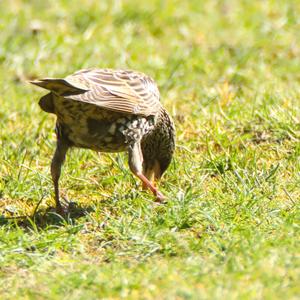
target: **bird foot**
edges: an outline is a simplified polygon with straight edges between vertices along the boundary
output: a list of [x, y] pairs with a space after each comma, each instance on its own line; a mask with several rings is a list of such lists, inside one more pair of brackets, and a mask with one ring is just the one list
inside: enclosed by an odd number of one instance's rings
[[64, 200], [62, 204], [60, 201], [59, 205], [56, 206], [56, 213], [62, 216], [63, 217], [67, 216], [76, 205], [76, 202], [70, 201], [68, 199], [64, 198], [63, 200]]
[[67, 215], [69, 212], [69, 207], [63, 206], [57, 206], [56, 209], [56, 213], [63, 217], [67, 216]]
[[166, 198], [161, 192], [157, 191], [156, 194], [156, 198], [155, 202], [161, 204], [167, 203], [166, 202]]

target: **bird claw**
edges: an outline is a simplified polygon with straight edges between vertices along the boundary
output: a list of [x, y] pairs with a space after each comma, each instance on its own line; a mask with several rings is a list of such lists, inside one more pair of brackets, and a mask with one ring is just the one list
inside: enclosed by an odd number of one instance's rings
[[156, 195], [156, 199], [155, 202], [158, 203], [162, 204], [166, 203], [166, 198], [161, 192], [157, 191]]
[[61, 202], [60, 205], [56, 206], [56, 213], [62, 216], [63, 217], [67, 216], [74, 207], [76, 207], [76, 202], [70, 201], [65, 198], [62, 200], [64, 200], [62, 204]]
[[67, 215], [69, 212], [69, 206], [57, 206], [56, 209], [56, 213], [63, 217], [67, 216]]

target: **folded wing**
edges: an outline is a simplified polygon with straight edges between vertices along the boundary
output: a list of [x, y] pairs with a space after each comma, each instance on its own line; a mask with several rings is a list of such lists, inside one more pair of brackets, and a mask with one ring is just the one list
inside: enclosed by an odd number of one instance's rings
[[84, 102], [96, 105], [105, 109], [132, 114], [143, 115], [147, 116], [156, 114], [160, 107], [159, 92], [155, 82], [149, 77], [142, 73], [128, 70], [94, 69], [85, 69], [77, 72], [63, 79], [52, 79], [48, 78], [34, 81], [32, 83], [52, 91], [57, 94], [67, 99]]

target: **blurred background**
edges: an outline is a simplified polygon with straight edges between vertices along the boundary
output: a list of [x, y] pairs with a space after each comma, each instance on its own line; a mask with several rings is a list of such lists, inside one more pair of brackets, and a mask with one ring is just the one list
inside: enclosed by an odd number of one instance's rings
[[282, 81], [289, 84], [299, 80], [298, 64], [299, 50], [299, 1], [241, 1], [237, 0], [225, 1], [154, 1], [99, 1], [85, 0], [72, 2], [66, 1], [12, 1], [0, 1], [1, 9], [1, 69], [5, 76], [4, 84], [12, 80], [24, 80], [38, 76], [62, 76], [80, 68], [93, 67], [131, 68], [143, 71], [154, 77], [158, 82], [165, 98], [180, 98], [180, 103], [184, 104], [188, 99], [195, 99], [200, 103], [204, 104], [213, 93], [210, 89], [215, 87], [220, 82], [228, 81], [235, 92], [240, 92], [244, 89], [253, 89], [259, 86], [276, 85]]

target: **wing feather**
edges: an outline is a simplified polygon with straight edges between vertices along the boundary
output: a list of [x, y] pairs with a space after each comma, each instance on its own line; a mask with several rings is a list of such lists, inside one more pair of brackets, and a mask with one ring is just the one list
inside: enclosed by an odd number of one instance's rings
[[158, 89], [153, 79], [142, 73], [129, 70], [95, 69], [83, 69], [63, 79], [59, 79], [47, 78], [34, 81], [32, 83], [52, 91], [57, 94], [67, 99], [89, 103], [111, 110], [130, 114], [151, 115], [155, 115], [161, 106], [159, 99], [160, 97]]
[[101, 107], [112, 110], [131, 114], [152, 115], [156, 114], [160, 106], [158, 89], [154, 81], [149, 77], [141, 73], [132, 71], [124, 70], [98, 69], [80, 70], [74, 74], [67, 77], [66, 80], [73, 83], [77, 81], [83, 86], [88, 87], [88, 91], [75, 95], [69, 95], [65, 98], [94, 104]]

